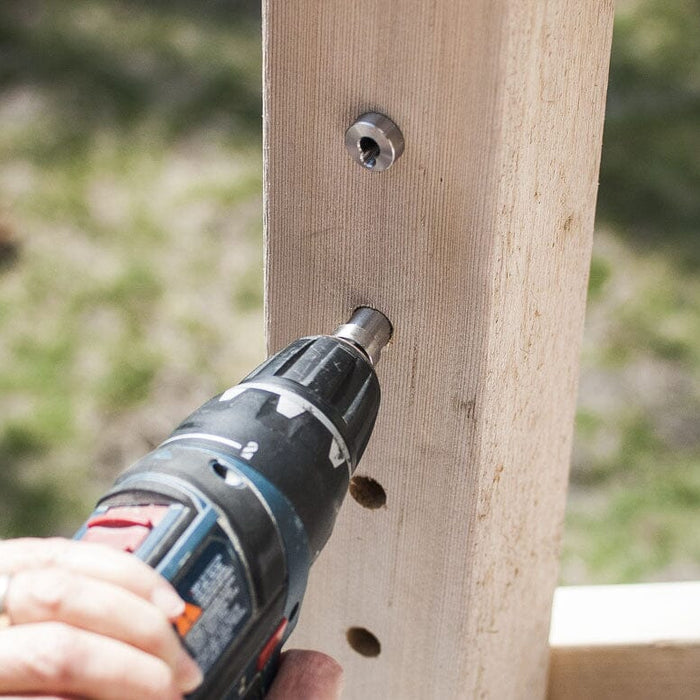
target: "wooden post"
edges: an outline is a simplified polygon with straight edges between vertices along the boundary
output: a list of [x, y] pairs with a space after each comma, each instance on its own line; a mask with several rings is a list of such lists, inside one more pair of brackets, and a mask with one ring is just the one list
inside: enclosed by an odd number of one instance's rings
[[[293, 643], [333, 653], [346, 668], [346, 698], [538, 698], [546, 692], [548, 628], [563, 517], [598, 170], [612, 18], [611, 0], [375, 0], [273, 1], [264, 2], [266, 262], [268, 340], [271, 352], [302, 333], [329, 332], [359, 305], [368, 304], [385, 312], [395, 325], [395, 338], [378, 367], [384, 402], [375, 435], [358, 473], [374, 477], [387, 491], [386, 507], [371, 511], [348, 498], [331, 541], [312, 569], [310, 588]], [[399, 125], [407, 142], [404, 156], [388, 171], [372, 174], [353, 162], [344, 148], [343, 133], [358, 115], [369, 110], [383, 112]], [[353, 626], [369, 630], [381, 643], [380, 655], [368, 659], [349, 647], [345, 632]]]

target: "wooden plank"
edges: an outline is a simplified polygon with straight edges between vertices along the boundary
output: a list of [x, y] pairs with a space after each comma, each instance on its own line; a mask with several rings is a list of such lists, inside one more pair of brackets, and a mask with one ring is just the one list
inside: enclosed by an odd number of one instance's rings
[[[301, 333], [327, 332], [363, 303], [382, 309], [395, 325], [395, 336], [379, 367], [384, 403], [375, 435], [358, 473], [372, 475], [387, 491], [386, 507], [369, 511], [348, 498], [331, 542], [313, 567], [309, 592], [293, 644], [323, 649], [338, 658], [347, 670], [346, 698], [543, 698], [548, 660], [547, 637], [563, 515], [596, 191], [612, 14], [609, 0], [432, 0], [340, 0], [280, 2], [264, 2], [266, 297], [269, 348], [272, 352]], [[343, 133], [358, 115], [374, 109], [396, 120], [406, 139], [406, 152], [393, 168], [383, 173], [368, 173], [351, 160], [344, 148]], [[345, 633], [350, 626], [370, 630], [382, 645], [378, 657], [366, 658], [349, 648]]]
[[700, 696], [700, 582], [561, 588], [555, 593], [550, 636], [551, 658], [548, 700], [656, 700], [661, 697], [677, 700], [694, 700]]

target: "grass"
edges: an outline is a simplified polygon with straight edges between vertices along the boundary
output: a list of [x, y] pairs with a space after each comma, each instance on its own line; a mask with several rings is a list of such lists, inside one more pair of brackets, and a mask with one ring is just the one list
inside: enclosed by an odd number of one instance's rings
[[0, 10], [0, 38], [4, 46], [0, 66], [0, 230], [15, 254], [0, 270], [0, 396], [1, 534], [72, 532], [115, 473], [165, 436], [195, 405], [242, 376], [262, 358], [261, 272], [260, 51], [256, 14], [240, 4], [234, 9], [212, 2], [193, 15], [187, 4], [58, 1], [5, 4]]
[[695, 274], [661, 251], [639, 250], [600, 225], [592, 267], [589, 308], [582, 360], [582, 373], [563, 558], [563, 581], [621, 582], [645, 579], [700, 578], [700, 532], [695, 525], [700, 504], [700, 434], [696, 428], [700, 409], [700, 281]]
[[583, 352], [581, 386], [561, 575], [566, 583], [700, 578], [700, 530], [698, 526], [700, 470], [700, 229], [700, 129], [700, 8], [690, 0], [668, 4], [659, 0], [618, 2], [599, 193], [597, 231], [589, 287], [589, 305]]
[[[0, 535], [71, 533], [115, 474], [163, 438], [195, 406], [241, 377], [262, 358], [261, 139], [259, 4], [240, 1], [30, 0], [0, 4], [0, 525]], [[696, 428], [700, 411], [700, 184], [700, 18], [694, 1], [624, 0], [618, 3], [586, 334], [562, 573], [564, 582], [605, 582], [668, 578], [700, 578], [700, 431]]]

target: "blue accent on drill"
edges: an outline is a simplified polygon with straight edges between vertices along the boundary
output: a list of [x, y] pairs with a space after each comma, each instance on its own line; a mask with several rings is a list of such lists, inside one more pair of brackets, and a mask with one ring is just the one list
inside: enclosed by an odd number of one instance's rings
[[161, 542], [162, 533], [167, 533], [170, 529], [181, 516], [186, 508], [180, 504], [171, 504], [162, 520], [155, 526], [137, 550], [136, 555], [145, 562]]
[[182, 561], [185, 557], [189, 557], [196, 548], [211, 531], [218, 519], [218, 514], [214, 508], [207, 506], [202, 512], [198, 513], [196, 518], [187, 528], [178, 541], [178, 546], [170, 550], [155, 569], [168, 580], [172, 581], [180, 569]]
[[223, 453], [217, 453], [223, 462], [235, 465], [235, 470], [240, 472], [245, 478], [254, 484], [267, 503], [275, 518], [279, 532], [282, 538], [286, 557], [288, 580], [287, 596], [284, 613], [289, 622], [285, 638], [290, 634], [299, 616], [291, 619], [292, 612], [296, 604], [301, 603], [306, 588], [311, 561], [309, 542], [302, 522], [288, 499], [260, 473], [244, 462]]

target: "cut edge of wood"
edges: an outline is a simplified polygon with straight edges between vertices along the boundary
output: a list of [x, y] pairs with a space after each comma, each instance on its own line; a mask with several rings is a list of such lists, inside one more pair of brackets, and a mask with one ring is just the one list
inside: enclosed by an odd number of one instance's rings
[[619, 585], [559, 587], [555, 592], [550, 633], [550, 647], [586, 647], [630, 645], [673, 644], [700, 644], [700, 582], [678, 582]]

